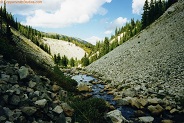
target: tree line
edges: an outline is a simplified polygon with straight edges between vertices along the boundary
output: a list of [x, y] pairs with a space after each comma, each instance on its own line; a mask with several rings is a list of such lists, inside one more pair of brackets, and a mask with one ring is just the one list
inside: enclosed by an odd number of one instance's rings
[[54, 54], [54, 61], [56, 65], [64, 67], [74, 67], [79, 65], [80, 63], [82, 66], [86, 66], [89, 65], [89, 57], [88, 59], [86, 52], [84, 56], [81, 60], [77, 60], [77, 58], [74, 59], [73, 57], [69, 59], [68, 59], [66, 55], [65, 55], [61, 57], [60, 53], [56, 54], [58, 55]]
[[178, 1], [179, 0], [151, 0], [149, 3], [148, 0], [146, 0], [143, 7], [143, 12], [141, 21], [142, 27], [142, 29], [146, 28], [148, 26], [161, 16], [171, 5]]

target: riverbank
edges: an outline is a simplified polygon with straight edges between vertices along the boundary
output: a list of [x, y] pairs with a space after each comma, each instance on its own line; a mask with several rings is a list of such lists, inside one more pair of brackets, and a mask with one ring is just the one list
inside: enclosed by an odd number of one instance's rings
[[[78, 76], [78, 81], [86, 83], [90, 82], [90, 87], [85, 90], [82, 90], [83, 92], [86, 91], [85, 92], [84, 96], [88, 95], [88, 98], [92, 97], [96, 97], [101, 98], [107, 101], [116, 109], [120, 111], [121, 111], [122, 116], [130, 122], [147, 122], [146, 120], [157, 123], [158, 122], [164, 122], [162, 123], [169, 122], [184, 122], [184, 117], [183, 119], [184, 112], [182, 100], [180, 100], [181, 102], [177, 100], [173, 100], [173, 98], [171, 95], [167, 95], [164, 90], [159, 89], [158, 93], [154, 93], [154, 91], [150, 91], [152, 90], [149, 88], [154, 86], [149, 83], [144, 82], [146, 83], [139, 84], [131, 82], [127, 84], [127, 83], [122, 84], [121, 86], [117, 87], [112, 86], [112, 82], [109, 80], [104, 79], [101, 75], [96, 74], [92, 73], [88, 73], [84, 70], [85, 69], [81, 70], [71, 69], [73, 70], [67, 70], [68, 74], [72, 75], [73, 76]], [[157, 86], [152, 89], [155, 89], [160, 86], [158, 84]], [[91, 87], [93, 89], [88, 89]], [[92, 78], [90, 79], [87, 78]]]

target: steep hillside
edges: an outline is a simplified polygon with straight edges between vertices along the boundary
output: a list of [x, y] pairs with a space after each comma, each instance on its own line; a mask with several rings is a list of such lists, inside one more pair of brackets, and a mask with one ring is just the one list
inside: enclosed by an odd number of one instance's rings
[[111, 87], [117, 87], [119, 90], [124, 84], [128, 84], [132, 86], [135, 86], [143, 84], [147, 85], [151, 92], [157, 93], [158, 91], [163, 89], [165, 91], [169, 94], [175, 96], [183, 97], [184, 83], [184, 34], [184, 22], [183, 24], [184, 18], [184, 1], [181, 0], [175, 4], [168, 9], [159, 19], [144, 30], [138, 35], [121, 45], [111, 52], [101, 58], [87, 67], [86, 66], [87, 71], [96, 72], [102, 75], [106, 79], [113, 80], [110, 84]]
[[28, 58], [33, 60], [37, 63], [43, 65], [47, 67], [54, 66], [54, 62], [51, 55], [50, 55], [44, 51], [30, 40], [25, 37], [19, 32], [16, 30], [12, 28], [11, 30], [14, 35], [13, 36], [13, 40], [16, 44], [17, 48], [22, 52], [22, 56], [23, 54], [28, 61]]
[[54, 56], [55, 53], [57, 55], [59, 52], [60, 56], [64, 56], [64, 55], [68, 57], [69, 59], [73, 57], [75, 59], [76, 57], [79, 61], [83, 56], [84, 58], [85, 52], [81, 47], [77, 46], [74, 44], [70, 42], [68, 42], [61, 40], [54, 39], [48, 38], [43, 38], [43, 42], [49, 46], [51, 51], [51, 54]]

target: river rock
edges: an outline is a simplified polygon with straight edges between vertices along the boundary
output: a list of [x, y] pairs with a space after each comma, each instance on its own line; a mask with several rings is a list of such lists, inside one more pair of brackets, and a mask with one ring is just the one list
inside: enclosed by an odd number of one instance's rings
[[20, 97], [16, 95], [13, 95], [10, 100], [10, 104], [14, 105], [18, 105], [20, 101]]
[[108, 120], [109, 117], [110, 121], [110, 122], [115, 123], [127, 123], [128, 121], [122, 116], [121, 111], [117, 110], [113, 110], [113, 111], [108, 112], [106, 116]]
[[124, 91], [123, 90], [123, 95], [126, 97], [134, 97], [136, 94], [135, 90], [130, 88], [128, 89]]
[[136, 107], [136, 108], [140, 109], [144, 108], [142, 104], [141, 104], [137, 98], [131, 98], [130, 101], [130, 103], [132, 107]]
[[70, 117], [66, 117], [66, 123], [72, 123], [72, 118]]
[[32, 88], [34, 88], [36, 86], [36, 82], [30, 81], [29, 83], [29, 87]]
[[154, 115], [158, 115], [162, 113], [164, 109], [162, 108], [163, 107], [158, 104], [155, 106], [152, 105], [148, 106], [148, 110]]
[[37, 110], [36, 107], [22, 107], [21, 110], [22, 112], [29, 116], [33, 115]]
[[8, 80], [9, 82], [10, 76], [11, 75], [2, 74], [1, 75], [1, 80], [3, 80], [7, 82]]
[[148, 98], [148, 103], [151, 104], [158, 104], [159, 103], [159, 99], [157, 98]]
[[115, 96], [116, 97], [112, 100], [121, 100], [122, 99], [122, 95], [119, 95]]
[[53, 109], [53, 113], [54, 112], [58, 114], [62, 113], [63, 111], [62, 107], [61, 106], [57, 106]]
[[147, 123], [152, 123], [154, 120], [154, 118], [150, 116], [146, 116], [142, 117], [139, 117], [140, 122]]
[[41, 107], [44, 107], [46, 105], [47, 101], [46, 99], [40, 99], [42, 100], [38, 100], [34, 103], [37, 105]]
[[14, 112], [13, 114], [13, 110], [12, 112], [8, 107], [3, 107], [4, 112], [7, 117], [9, 117], [13, 116]]
[[27, 76], [29, 75], [29, 69], [24, 66], [21, 66], [21, 67], [18, 71], [20, 79], [24, 79], [28, 77]]
[[6, 117], [4, 116], [0, 116], [0, 122], [5, 122], [6, 121]]
[[15, 109], [14, 112], [14, 116], [13, 114], [14, 120], [16, 120], [22, 115], [22, 111], [19, 109]]
[[52, 88], [53, 93], [54, 92], [58, 92], [61, 88], [61, 87], [57, 85], [53, 85]]
[[66, 118], [64, 114], [62, 112], [57, 119], [55, 123], [66, 123]]
[[130, 103], [131, 97], [126, 97], [122, 99], [118, 99], [117, 102], [117, 104], [121, 106], [129, 105]]
[[79, 83], [78, 88], [79, 91], [85, 91], [89, 92], [93, 90], [92, 89], [91, 85], [90, 85], [86, 83], [81, 83], [83, 82]]
[[72, 117], [74, 113], [74, 109], [70, 107], [67, 103], [62, 103], [61, 105], [63, 110], [66, 115], [71, 117], [71, 115]]
[[178, 112], [180, 112], [175, 108], [171, 110], [170, 111], [171, 114]]
[[18, 82], [18, 76], [16, 75], [12, 75], [10, 79], [9, 78], [9, 82], [13, 84], [18, 83], [17, 80]]
[[145, 99], [141, 98], [137, 100], [139, 101], [138, 102], [144, 107], [148, 104], [148, 101]]

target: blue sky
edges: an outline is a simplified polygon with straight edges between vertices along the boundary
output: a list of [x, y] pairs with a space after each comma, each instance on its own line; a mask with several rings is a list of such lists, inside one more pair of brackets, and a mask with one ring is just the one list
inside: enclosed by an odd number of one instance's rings
[[[95, 44], [96, 40], [101, 40], [105, 37], [109, 37], [113, 34], [116, 27], [121, 27], [132, 18], [136, 20], [141, 18], [142, 7], [145, 0], [51, 0], [31, 0], [34, 1], [40, 1], [43, 3], [37, 4], [29, 4], [7, 3], [7, 10], [13, 14], [22, 24], [29, 25], [41, 31], [48, 32], [53, 32], [83, 39]], [[13, 0], [16, 1], [22, 1], [20, 0]]]

